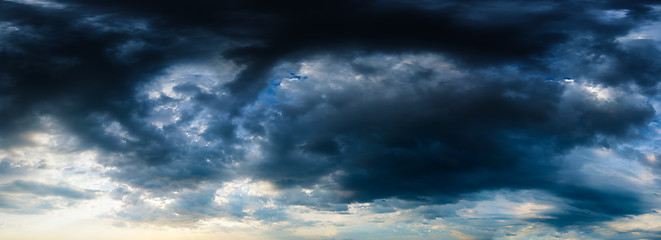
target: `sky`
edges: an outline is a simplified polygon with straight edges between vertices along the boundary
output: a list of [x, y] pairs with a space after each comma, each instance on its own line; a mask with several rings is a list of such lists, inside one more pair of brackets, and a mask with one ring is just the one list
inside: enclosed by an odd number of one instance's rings
[[585, 1], [465, 0], [334, 0], [302, 1], [244, 0], [240, 1], [32, 0], [0, 0], [0, 240], [164, 239], [206, 240], [213, 239], [446, 239], [467, 240], [512, 239], [661, 239], [661, 2], [628, 0]]

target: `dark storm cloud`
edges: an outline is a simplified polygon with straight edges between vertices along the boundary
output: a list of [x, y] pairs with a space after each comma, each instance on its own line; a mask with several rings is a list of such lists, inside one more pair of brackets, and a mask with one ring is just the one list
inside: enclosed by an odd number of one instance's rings
[[602, 190], [580, 186], [574, 186], [568, 185], [556, 190], [557, 195], [571, 200], [569, 203], [570, 207], [560, 212], [550, 214], [551, 218], [543, 221], [562, 226], [589, 224], [600, 221], [608, 221], [613, 219], [613, 216], [622, 216], [634, 214], [643, 214], [649, 212], [653, 206], [645, 201], [643, 195], [636, 192], [622, 189], [616, 189]]
[[[253, 118], [263, 119], [266, 139], [262, 143], [265, 159], [250, 170], [258, 177], [274, 181], [281, 186], [297, 186], [312, 187], [330, 177], [344, 193], [331, 200], [339, 202], [367, 201], [388, 197], [435, 202], [454, 202], [468, 193], [491, 189], [544, 189], [571, 200], [571, 204], [587, 215], [602, 214], [602, 220], [614, 215], [641, 213], [647, 207], [639, 195], [619, 189], [593, 189], [560, 182], [556, 172], [564, 167], [557, 158], [578, 146], [606, 146], [610, 143], [636, 136], [635, 128], [649, 121], [655, 112], [649, 104], [618, 92], [609, 100], [600, 99], [577, 83], [510, 78], [507, 72], [486, 72], [456, 79], [447, 79], [445, 70], [426, 68], [420, 56], [406, 57], [384, 64], [388, 56], [377, 56], [381, 61], [367, 61], [373, 65], [356, 68], [346, 76], [333, 76], [337, 72], [346, 72], [351, 65], [333, 64], [336, 59], [322, 59], [314, 64], [325, 67], [305, 78], [284, 83], [287, 88], [273, 97], [278, 104], [270, 107], [273, 111], [258, 109], [259, 113], [266, 112], [267, 116]], [[343, 83], [339, 79], [362, 74], [364, 79], [380, 79], [381, 84]], [[329, 77], [328, 82], [347, 85], [341, 90], [329, 88], [314, 80]], [[376, 65], [381, 67], [377, 73], [363, 70]], [[403, 62], [409, 64], [399, 70], [391, 70]], [[572, 221], [571, 217], [557, 219]]]
[[[655, 20], [657, 12], [644, 1], [562, 2], [494, 1], [249, 1], [59, 1], [64, 8], [50, 8], [4, 1], [0, 7], [0, 35], [0, 101], [0, 145], [4, 148], [31, 144], [25, 133], [46, 128], [42, 116], [48, 116], [79, 139], [79, 149], [95, 148], [104, 154], [100, 162], [115, 168], [107, 173], [114, 179], [145, 189], [195, 188], [198, 182], [230, 179], [235, 172], [271, 181], [282, 187], [316, 185], [340, 192], [304, 205], [342, 203], [391, 197], [450, 202], [467, 193], [498, 188], [542, 188], [569, 199], [575, 206], [609, 216], [642, 212], [638, 197], [626, 198], [619, 191], [591, 190], [596, 196], [611, 196], [600, 206], [592, 207], [593, 195], [578, 194], [558, 184], [555, 173], [563, 167], [553, 160], [578, 146], [604, 146], [636, 136], [636, 129], [647, 123], [655, 113], [649, 105], [631, 96], [637, 93], [629, 88], [607, 102], [556, 81], [542, 82], [547, 77], [582, 77], [617, 88], [631, 82], [653, 93], [659, 71], [658, 62], [648, 54], [660, 51], [651, 41], [631, 41], [625, 44], [614, 41], [645, 22]], [[336, 90], [314, 88], [291, 103], [281, 97], [270, 103], [258, 99], [274, 76], [280, 78], [278, 66], [304, 61], [310, 56], [331, 55], [332, 62], [351, 62], [359, 56], [396, 56], [402, 53], [443, 55], [462, 74], [441, 85], [423, 85], [443, 78], [445, 68], [409, 66], [397, 79], [383, 74], [393, 65], [355, 62], [342, 69], [358, 76], [388, 79], [393, 85], [376, 89], [390, 94], [369, 93], [371, 85]], [[196, 75], [177, 78], [172, 91], [188, 98], [177, 98], [161, 93], [152, 98], [140, 91], [174, 65], [209, 61], [221, 57], [233, 62], [243, 70], [226, 84], [201, 87], [202, 78]], [[265, 158], [258, 161], [243, 164], [247, 140], [238, 138], [239, 128], [267, 140], [258, 143]], [[210, 192], [179, 203], [181, 208], [200, 209], [212, 203]], [[622, 11], [624, 17], [602, 18], [606, 10]], [[209, 126], [193, 141], [200, 121]], [[609, 67], [596, 71], [580, 71], [599, 67], [605, 62]], [[517, 74], [501, 70], [515, 67]], [[165, 121], [160, 128], [151, 122]]]
[[[147, 125], [142, 118], [153, 105], [134, 99], [138, 84], [150, 79], [171, 64], [214, 54], [206, 47], [212, 44], [219, 46], [224, 44], [216, 36], [183, 30], [176, 33], [145, 30], [144, 19], [127, 19], [117, 14], [88, 11], [84, 8], [70, 7], [59, 9], [44, 8], [9, 2], [4, 2], [1, 7], [2, 17], [15, 31], [4, 36], [7, 40], [1, 56], [4, 64], [0, 67], [3, 74], [1, 93], [7, 102], [1, 109], [2, 113], [0, 146], [8, 147], [32, 144], [25, 134], [35, 130], [48, 130], [45, 125], [56, 124], [75, 134], [79, 141], [79, 149], [94, 148], [111, 153], [117, 153], [130, 159], [130, 163], [109, 159], [111, 165], [128, 164], [127, 169], [121, 169], [113, 175], [122, 180], [125, 170], [138, 166], [165, 163], [185, 157], [203, 161], [206, 156], [196, 156], [213, 154], [214, 150], [203, 150], [182, 154], [176, 150], [184, 139], [178, 137], [166, 138], [161, 131]], [[175, 182], [183, 179], [203, 179], [210, 175], [220, 175], [218, 171], [204, 167], [199, 168], [179, 162], [185, 167], [169, 167], [180, 171], [151, 171]], [[107, 128], [115, 123], [138, 139], [123, 139]], [[147, 183], [138, 176], [129, 176], [126, 180], [143, 186], [156, 187], [170, 184]], [[50, 117], [48, 121], [43, 121], [43, 116]]]
[[[316, 52], [329, 52], [340, 53], [348, 50], [387, 51], [441, 51], [461, 60], [470, 65], [485, 65], [517, 62], [530, 65], [533, 58], [543, 57], [548, 49], [577, 35], [588, 35], [599, 39], [605, 43], [612, 41], [614, 37], [626, 34], [638, 21], [653, 18], [652, 9], [643, 1], [617, 1], [597, 3], [540, 1], [532, 3], [525, 1], [443, 1], [436, 4], [427, 2], [377, 1], [270, 1], [253, 0], [240, 2], [230, 1], [193, 1], [183, 5], [177, 1], [162, 1], [157, 4], [146, 1], [98, 1], [92, 2], [70, 1], [83, 7], [103, 11], [114, 10], [130, 16], [152, 19], [156, 29], [167, 31], [177, 31], [188, 28], [203, 29], [219, 34], [258, 43], [226, 51], [227, 56], [248, 67], [229, 87], [237, 98], [238, 104], [244, 104], [256, 97], [257, 92], [267, 85], [264, 80], [270, 68], [280, 60], [294, 58]], [[610, 21], [600, 21], [598, 10], [627, 10], [627, 18]]]
[[596, 41], [590, 37], [586, 39], [579, 39], [561, 46], [558, 51], [553, 54], [556, 61], [549, 63], [550, 68], [555, 68], [554, 71], [562, 70], [566, 75], [574, 78], [591, 79], [596, 82], [613, 86], [626, 86], [632, 83], [636, 86], [642, 88], [644, 94], [653, 95], [658, 92], [658, 77], [661, 72], [660, 61], [652, 56], [658, 56], [660, 50], [657, 40], [649, 39], [633, 39], [622, 42], [604, 41]]

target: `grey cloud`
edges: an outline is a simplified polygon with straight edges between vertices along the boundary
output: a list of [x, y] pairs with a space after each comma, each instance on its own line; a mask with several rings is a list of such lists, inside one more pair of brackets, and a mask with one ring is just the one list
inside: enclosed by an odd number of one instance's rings
[[44, 214], [50, 211], [71, 207], [76, 205], [82, 201], [93, 199], [97, 197], [97, 191], [76, 189], [65, 185], [52, 185], [32, 181], [16, 180], [8, 183], [0, 184], [0, 211], [15, 214]]
[[49, 211], [61, 208], [62, 205], [69, 204], [65, 201], [52, 200], [48, 200], [37, 198], [38, 199], [31, 198], [27, 199], [20, 197], [10, 195], [6, 194], [0, 194], [0, 211], [8, 213], [33, 215], [36, 214], [43, 214]]
[[37, 182], [29, 181], [17, 180], [9, 183], [1, 184], [0, 189], [1, 192], [10, 193], [24, 193], [31, 194], [39, 196], [56, 196], [73, 199], [91, 199], [95, 197], [94, 191], [89, 190], [82, 190], [76, 189], [63, 185], [51, 185]]
[[5, 158], [0, 161], [0, 172], [4, 175], [8, 175], [17, 174], [25, 172], [25, 169], [17, 166], [15, 164], [12, 160]]

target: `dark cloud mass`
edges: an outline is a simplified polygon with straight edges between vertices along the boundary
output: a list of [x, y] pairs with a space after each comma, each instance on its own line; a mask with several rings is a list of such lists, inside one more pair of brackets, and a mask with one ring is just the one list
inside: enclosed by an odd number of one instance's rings
[[[169, 217], [183, 223], [216, 216], [245, 217], [244, 205], [213, 206], [215, 190], [200, 186], [204, 183], [220, 183], [247, 178], [271, 183], [283, 192], [294, 188], [315, 189], [308, 197], [289, 193], [277, 203], [341, 211], [349, 203], [396, 199], [412, 201], [419, 205], [454, 204], [479, 192], [504, 190], [537, 190], [563, 200], [544, 222], [556, 226], [578, 226], [651, 211], [650, 196], [625, 186], [596, 187], [580, 169], [593, 163], [570, 154], [582, 148], [617, 149], [646, 137], [656, 113], [650, 99], [656, 98], [661, 70], [659, 39], [630, 35], [659, 20], [659, 5], [654, 1], [405, 1], [383, 0], [357, 1], [87, 1], [63, 0], [41, 5], [23, 1], [0, 1], [0, 148], [7, 150], [37, 145], [31, 133], [55, 131], [71, 134], [75, 140], [59, 144], [58, 152], [69, 153], [94, 150], [106, 176], [135, 190], [115, 189], [112, 198], [124, 201], [124, 208], [117, 216], [132, 220], [157, 222]], [[17, 193], [54, 196], [78, 200], [95, 198], [90, 192], [18, 180], [0, 184], [0, 209], [12, 207]], [[171, 213], [146, 208], [135, 188], [158, 197], [178, 193]], [[276, 209], [264, 208], [254, 213], [259, 220], [280, 221], [286, 217]], [[20, 171], [9, 157], [0, 161], [0, 174]], [[431, 218], [445, 215], [429, 210], [424, 216]], [[141, 217], [141, 210], [153, 213]]]

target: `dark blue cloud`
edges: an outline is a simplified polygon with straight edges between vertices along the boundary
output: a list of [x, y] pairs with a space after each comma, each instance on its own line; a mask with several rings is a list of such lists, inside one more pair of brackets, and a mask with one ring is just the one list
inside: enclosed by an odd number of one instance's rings
[[[254, 131], [266, 139], [260, 142], [264, 158], [246, 172], [284, 187], [293, 186], [313, 187], [331, 178], [335, 189], [351, 193], [326, 199], [337, 202], [371, 201], [375, 199], [393, 197], [434, 203], [453, 202], [465, 198], [464, 194], [492, 189], [543, 189], [573, 200], [577, 208], [609, 216], [644, 212], [647, 207], [638, 196], [616, 190], [577, 190], [576, 193], [594, 191], [586, 195], [566, 193], [577, 186], [557, 181], [565, 165], [558, 159], [578, 146], [601, 147], [638, 135], [637, 129], [652, 119], [654, 111], [650, 105], [624, 92], [615, 93], [607, 101], [584, 89], [582, 83], [545, 82], [539, 79], [499, 78], [509, 73], [487, 71], [455, 79], [440, 69], [425, 69], [422, 56], [405, 57], [379, 56], [383, 58], [399, 59], [391, 63], [369, 62], [382, 67], [379, 72], [346, 69], [346, 64], [334, 64], [335, 59], [305, 62], [320, 67], [322, 72], [311, 72], [307, 81], [292, 80], [276, 97], [278, 104], [254, 109], [255, 114], [266, 114], [258, 118], [265, 132]], [[379, 84], [343, 81], [358, 75], [367, 79], [379, 79]], [[410, 62], [410, 68], [392, 69], [404, 62]], [[344, 89], [338, 90], [327, 85], [346, 84]], [[600, 198], [600, 205], [590, 196], [612, 196]], [[420, 86], [406, 89], [411, 83]], [[336, 76], [337, 71], [348, 75]]]

